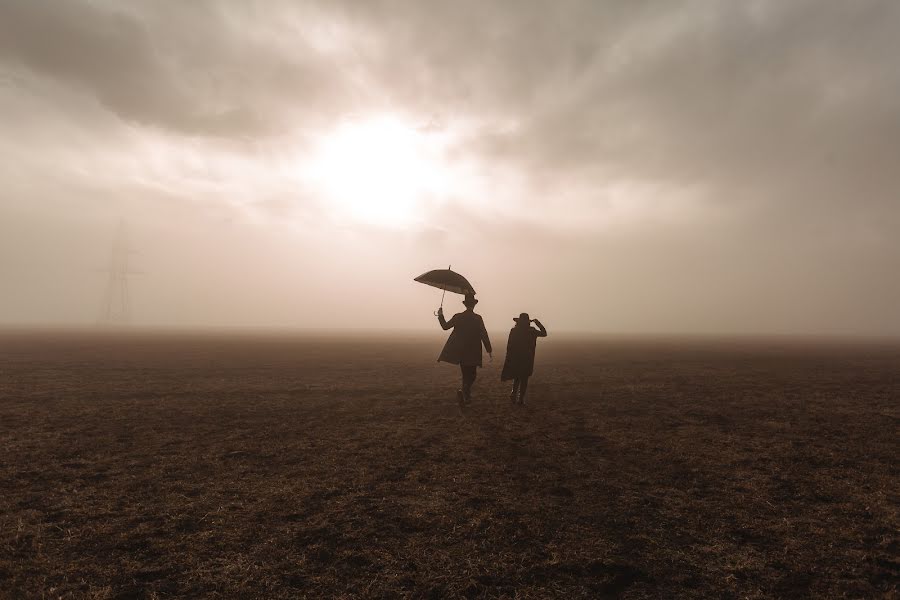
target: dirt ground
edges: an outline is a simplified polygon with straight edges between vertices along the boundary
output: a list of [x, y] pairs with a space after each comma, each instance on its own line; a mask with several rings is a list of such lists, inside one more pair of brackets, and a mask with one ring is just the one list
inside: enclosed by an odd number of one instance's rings
[[458, 371], [436, 361], [443, 335], [404, 338], [166, 334], [6, 333], [0, 339], [0, 596], [66, 598], [264, 597], [757, 598], [897, 598], [900, 593], [898, 430], [900, 422], [900, 344], [775, 341], [578, 339], [555, 336], [539, 341], [537, 365], [526, 407], [512, 407], [499, 377], [502, 352], [479, 373], [473, 405], [460, 409], [455, 402]]

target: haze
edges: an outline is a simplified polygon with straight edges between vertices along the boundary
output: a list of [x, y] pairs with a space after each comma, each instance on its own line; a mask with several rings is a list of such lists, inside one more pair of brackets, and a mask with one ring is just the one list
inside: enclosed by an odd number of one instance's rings
[[[900, 335], [900, 168], [900, 3], [889, 0], [582, 2], [241, 2], [0, 0], [0, 325], [93, 325], [101, 309], [111, 248], [120, 222], [125, 223], [135, 274], [130, 281], [135, 326], [432, 329], [440, 292], [411, 282], [419, 273], [451, 264], [475, 285], [488, 326], [505, 329], [522, 310], [539, 317], [552, 330], [641, 333], [784, 333]], [[448, 311], [460, 308], [459, 297], [447, 295]]]

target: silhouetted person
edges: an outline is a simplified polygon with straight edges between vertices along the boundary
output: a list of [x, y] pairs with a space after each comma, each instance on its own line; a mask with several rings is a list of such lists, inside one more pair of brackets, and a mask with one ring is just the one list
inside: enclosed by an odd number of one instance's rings
[[462, 388], [457, 391], [457, 397], [460, 404], [471, 401], [471, 389], [476, 377], [476, 369], [482, 366], [482, 343], [492, 359], [492, 347], [481, 316], [477, 314], [473, 310], [478, 301], [473, 295], [469, 294], [464, 297], [463, 303], [466, 308], [464, 312], [455, 314], [449, 321], [444, 320], [442, 308], [438, 312], [438, 321], [444, 330], [453, 329], [438, 359], [440, 361], [460, 365], [462, 380]]
[[537, 337], [547, 337], [547, 331], [537, 318], [533, 320], [538, 329], [534, 329], [529, 325], [532, 321], [527, 313], [521, 313], [519, 317], [512, 319], [517, 323], [510, 331], [504, 364], [501, 374], [501, 381], [513, 380], [513, 386], [510, 395], [511, 402], [520, 404], [524, 404], [529, 378], [533, 373]]

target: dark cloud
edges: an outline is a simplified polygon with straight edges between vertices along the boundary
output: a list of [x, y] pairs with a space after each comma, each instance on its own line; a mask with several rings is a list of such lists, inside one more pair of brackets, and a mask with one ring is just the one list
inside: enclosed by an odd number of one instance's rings
[[[445, 73], [474, 81], [456, 92], [458, 101], [479, 97], [486, 114], [509, 117], [521, 126], [501, 132], [489, 131], [475, 140], [475, 149], [543, 176], [561, 179], [598, 170], [654, 180], [712, 184], [723, 199], [741, 196], [726, 191], [752, 184], [771, 194], [788, 187], [795, 202], [804, 183], [817, 196], [823, 186], [842, 193], [872, 186], [885, 190], [895, 186], [900, 143], [896, 133], [900, 108], [900, 75], [884, 58], [900, 52], [900, 8], [892, 2], [836, 3], [754, 3], [694, 2], [657, 4], [655, 11], [644, 10], [627, 18], [610, 12], [604, 3], [588, 3], [579, 10], [532, 21], [519, 16], [508, 20], [486, 20], [479, 26], [497, 35], [469, 33], [470, 22], [462, 25], [456, 37], [468, 62], [456, 61]], [[424, 34], [414, 40], [414, 44], [427, 47]], [[423, 72], [440, 71], [420, 66]]]
[[335, 98], [322, 93], [338, 83], [327, 61], [318, 61], [302, 38], [294, 40], [294, 52], [281, 51], [264, 39], [254, 39], [215, 5], [204, 3], [164, 3], [141, 5], [79, 1], [60, 4], [45, 1], [9, 0], [0, 4], [0, 66], [4, 63], [65, 84], [90, 95], [122, 119], [190, 135], [243, 138], [280, 132], [299, 107], [312, 111], [334, 105]]

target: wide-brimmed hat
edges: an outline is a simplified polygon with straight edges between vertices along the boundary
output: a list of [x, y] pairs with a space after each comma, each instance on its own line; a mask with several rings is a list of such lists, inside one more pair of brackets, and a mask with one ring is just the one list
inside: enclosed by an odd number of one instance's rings
[[528, 313], [524, 312], [523, 311], [518, 318], [513, 318], [514, 321], [518, 323], [522, 323], [526, 324], [530, 323], [530, 318]]
[[471, 294], [466, 294], [463, 300], [464, 306], [470, 307], [474, 307], [479, 301]]

